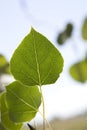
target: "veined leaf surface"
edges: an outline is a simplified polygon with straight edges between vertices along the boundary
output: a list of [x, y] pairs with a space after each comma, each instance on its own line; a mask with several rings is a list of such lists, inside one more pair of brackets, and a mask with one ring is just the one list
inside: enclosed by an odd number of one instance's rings
[[51, 84], [55, 82], [59, 76], [63, 68], [63, 59], [60, 53], [48, 39], [41, 34], [36, 31], [32, 28], [30, 34], [29, 34], [25, 37], [21, 43], [15, 51], [11, 59], [10, 65], [11, 71], [17, 81], [18, 80], [22, 82], [22, 83], [30, 86], [39, 85]]

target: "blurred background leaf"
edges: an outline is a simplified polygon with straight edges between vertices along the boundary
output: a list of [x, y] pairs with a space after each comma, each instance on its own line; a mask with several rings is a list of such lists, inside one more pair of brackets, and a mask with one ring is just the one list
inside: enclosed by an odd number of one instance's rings
[[87, 16], [84, 20], [82, 27], [82, 36], [84, 40], [87, 40]]
[[[6, 82], [3, 77], [4, 75], [8, 76], [6, 75], [10, 75], [9, 63], [3, 54], [0, 54], [0, 93], [4, 90], [4, 86], [6, 85], [3, 85], [7, 83]], [[2, 81], [2, 79], [3, 79], [3, 80]]]
[[66, 26], [65, 30], [62, 32], [60, 32], [57, 38], [57, 43], [61, 45], [65, 43], [67, 39], [71, 37], [73, 29], [73, 27], [72, 23], [68, 23]]
[[87, 81], [87, 59], [84, 60], [76, 63], [70, 67], [70, 74], [72, 77], [74, 79], [83, 83]]
[[3, 56], [5, 55], [0, 54], [0, 75], [5, 74], [10, 74], [9, 65], [9, 64], [5, 57]]

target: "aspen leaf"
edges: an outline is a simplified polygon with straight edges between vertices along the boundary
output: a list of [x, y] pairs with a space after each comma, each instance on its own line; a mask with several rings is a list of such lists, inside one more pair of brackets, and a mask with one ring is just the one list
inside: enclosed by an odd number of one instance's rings
[[62, 71], [63, 67], [63, 56], [62, 58], [61, 54], [55, 47], [48, 39], [38, 32], [36, 31], [32, 28], [30, 33], [26, 36], [15, 51], [11, 59], [10, 64], [11, 71], [16, 80], [18, 80], [22, 82], [22, 83], [31, 86], [38, 85], [42, 86], [41, 85], [51, 84], [55, 82], [59, 76]]
[[11, 120], [18, 123], [19, 122], [24, 122], [32, 120], [35, 116], [38, 111], [38, 109], [41, 103], [41, 92], [40, 94], [39, 90], [37, 86], [26, 86], [22, 84], [17, 81], [16, 81], [12, 83], [6, 87], [7, 93], [6, 92], [6, 97], [8, 105], [9, 111], [9, 115]]

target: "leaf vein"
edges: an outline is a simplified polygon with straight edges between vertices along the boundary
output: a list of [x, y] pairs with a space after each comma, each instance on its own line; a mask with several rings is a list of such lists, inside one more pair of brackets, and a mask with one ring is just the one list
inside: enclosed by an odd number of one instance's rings
[[31, 108], [37, 112], [38, 110], [28, 103], [23, 99], [19, 97], [19, 96], [9, 89], [7, 90], [11, 93], [22, 102], [27, 106]]
[[34, 45], [35, 57], [36, 61], [37, 71], [39, 83], [40, 87], [41, 85], [40, 71], [39, 64], [37, 54], [35, 43], [36, 43], [35, 38], [34, 32], [33, 31], [33, 35], [34, 43], [33, 41]]
[[45, 78], [43, 79], [42, 83], [43, 85], [45, 81], [48, 77], [51, 71], [52, 71], [52, 67], [51, 67], [47, 74]]
[[25, 71], [20, 71], [25, 75], [27, 76], [25, 77], [29, 77], [27, 78], [31, 79], [38, 84], [37, 80], [36, 80], [31, 76], [29, 76], [29, 74], [23, 72]]

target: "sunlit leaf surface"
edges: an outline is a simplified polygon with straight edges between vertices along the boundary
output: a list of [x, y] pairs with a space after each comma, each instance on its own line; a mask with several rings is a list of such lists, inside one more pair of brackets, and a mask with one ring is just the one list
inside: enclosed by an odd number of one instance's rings
[[30, 34], [29, 34], [25, 37], [21, 43], [15, 51], [11, 59], [10, 65], [11, 67], [11, 71], [15, 78], [15, 79], [19, 80], [24, 84], [31, 86], [36, 85], [42, 85], [54, 83], [57, 79], [62, 71], [63, 67], [63, 59], [60, 53], [48, 39], [41, 34], [36, 31], [32, 28]]

